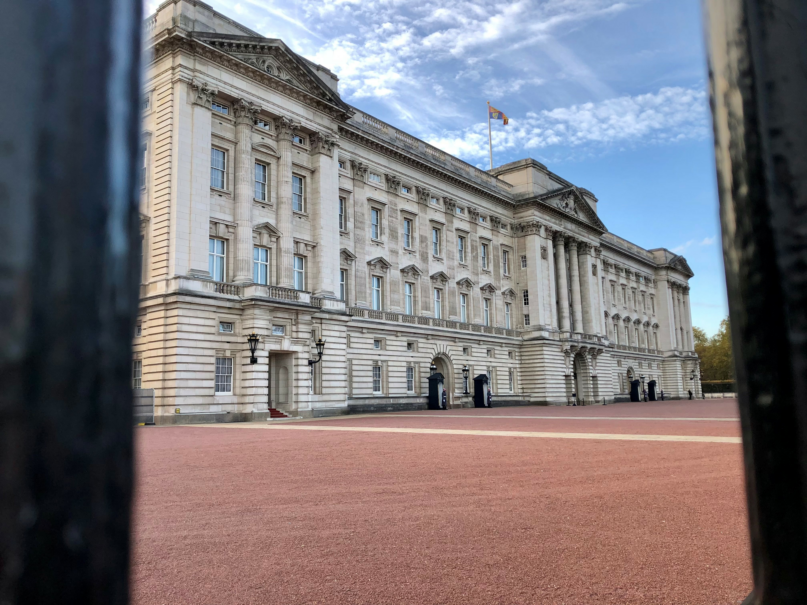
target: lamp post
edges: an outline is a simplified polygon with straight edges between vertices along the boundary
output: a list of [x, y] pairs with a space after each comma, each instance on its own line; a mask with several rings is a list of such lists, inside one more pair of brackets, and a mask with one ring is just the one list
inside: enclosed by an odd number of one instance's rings
[[247, 339], [250, 351], [250, 364], [257, 364], [257, 359], [255, 355], [260, 338], [255, 332], [248, 335]]
[[432, 363], [431, 365], [430, 363], [430, 375], [432, 375], [435, 373], [436, 369], [436, 365]]
[[325, 340], [324, 342], [320, 337], [315, 344], [317, 352], [317, 359], [314, 360], [310, 359], [308, 361], [308, 365], [311, 366], [321, 361], [324, 350], [325, 344]]
[[642, 395], [643, 401], [647, 402], [647, 398], [645, 394], [645, 376], [640, 374], [640, 378], [642, 386]]
[[468, 388], [469, 384], [469, 368], [466, 364], [462, 367], [462, 371], [464, 382], [464, 393], [465, 395], [469, 394]]

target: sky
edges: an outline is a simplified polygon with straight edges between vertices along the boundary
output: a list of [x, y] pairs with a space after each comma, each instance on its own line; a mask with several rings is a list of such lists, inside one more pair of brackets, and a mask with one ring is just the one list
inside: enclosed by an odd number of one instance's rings
[[[336, 72], [343, 100], [483, 169], [488, 169], [486, 101], [509, 116], [509, 124], [493, 123], [494, 166], [530, 156], [572, 183], [591, 191], [599, 198], [598, 211], [608, 230], [646, 248], [664, 247], [685, 256], [696, 275], [690, 282], [693, 324], [713, 335], [727, 312], [717, 209], [717, 199], [700, 0], [229, 0], [204, 0], [215, 9], [267, 37], [280, 38], [296, 52]], [[152, 13], [158, 3], [153, 2], [146, 7]]]

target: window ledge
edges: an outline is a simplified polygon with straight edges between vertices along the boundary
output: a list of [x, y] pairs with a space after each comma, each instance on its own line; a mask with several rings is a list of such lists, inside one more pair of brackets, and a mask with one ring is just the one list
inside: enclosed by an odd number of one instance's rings
[[221, 194], [226, 194], [227, 196], [231, 196], [232, 192], [228, 190], [224, 189], [222, 189], [211, 186], [210, 189], [213, 193], [214, 192]]
[[308, 213], [299, 211], [293, 211], [294, 215], [309, 221], [309, 217]]
[[442, 256], [432, 254], [432, 259], [440, 262], [444, 262], [444, 257], [440, 257]]
[[340, 235], [345, 236], [349, 236], [350, 234], [350, 232], [346, 230], [340, 230]]
[[384, 245], [384, 241], [380, 239], [371, 238], [371, 242], [378, 245]]
[[253, 198], [253, 202], [256, 203], [265, 205], [269, 206], [273, 206], [273, 202], [266, 200], [262, 200], [255, 198]]

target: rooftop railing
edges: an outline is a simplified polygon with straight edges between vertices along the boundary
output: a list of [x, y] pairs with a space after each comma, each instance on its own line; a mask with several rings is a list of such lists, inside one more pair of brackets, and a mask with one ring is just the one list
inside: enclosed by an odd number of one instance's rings
[[425, 326], [435, 327], [456, 330], [462, 330], [471, 332], [502, 336], [519, 337], [519, 331], [511, 329], [473, 324], [452, 320], [422, 316], [417, 316], [400, 313], [374, 310], [357, 307], [348, 307], [347, 311], [349, 315], [356, 317]]

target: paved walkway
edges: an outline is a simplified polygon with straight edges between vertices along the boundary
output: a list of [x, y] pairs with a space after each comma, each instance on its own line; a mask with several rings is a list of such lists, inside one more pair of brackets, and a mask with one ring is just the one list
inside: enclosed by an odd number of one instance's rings
[[734, 401], [714, 400], [566, 408], [526, 407], [371, 415], [312, 420], [177, 427], [148, 427], [137, 430], [139, 485], [135, 513], [134, 604], [191, 604], [458, 604], [739, 603], [751, 589], [737, 409]]

